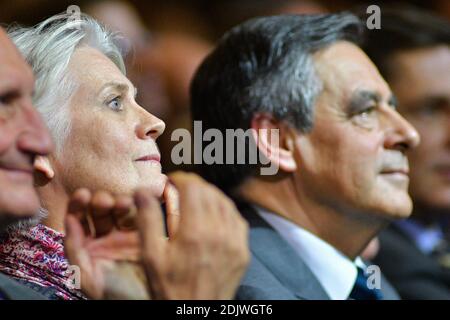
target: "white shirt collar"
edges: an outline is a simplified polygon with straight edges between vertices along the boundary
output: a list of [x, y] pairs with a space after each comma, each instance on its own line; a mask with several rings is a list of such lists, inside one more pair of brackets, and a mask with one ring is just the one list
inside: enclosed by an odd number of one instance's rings
[[357, 266], [365, 269], [366, 267], [359, 257], [353, 262], [329, 244], [310, 232], [291, 222], [286, 219], [257, 206], [256, 209], [258, 214], [282, 236], [294, 249], [313, 273], [332, 300], [344, 300], [348, 299], [357, 278]]

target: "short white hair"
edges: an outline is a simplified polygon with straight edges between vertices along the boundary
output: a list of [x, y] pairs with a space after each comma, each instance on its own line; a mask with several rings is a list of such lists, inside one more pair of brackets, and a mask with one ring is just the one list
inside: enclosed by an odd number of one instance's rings
[[69, 14], [63, 13], [51, 17], [33, 27], [21, 27], [13, 26], [8, 29], [8, 34], [32, 68], [35, 76], [35, 92], [33, 98], [33, 103], [43, 117], [55, 141], [57, 151], [60, 151], [70, 131], [71, 124], [68, 105], [73, 93], [76, 89], [76, 85], [67, 69], [70, 60], [75, 50], [80, 47], [85, 46], [91, 47], [100, 51], [114, 63], [125, 76], [126, 72], [123, 56], [124, 52], [119, 47], [121, 40], [118, 34], [109, 31], [94, 19], [87, 15], [82, 13], [77, 17]]
[[[32, 68], [35, 76], [35, 88], [33, 98], [33, 103], [40, 113], [50, 130], [56, 145], [57, 152], [61, 150], [65, 139], [70, 131], [70, 116], [68, 107], [72, 94], [76, 89], [76, 85], [67, 69], [70, 59], [77, 48], [85, 46], [97, 49], [110, 59], [125, 76], [126, 72], [123, 56], [124, 52], [118, 48], [122, 40], [118, 34], [110, 32], [94, 19], [82, 13], [77, 20], [70, 14], [58, 14], [32, 27], [23, 27], [13, 26], [8, 29], [8, 34]], [[22, 230], [26, 230], [41, 222], [48, 214], [47, 209], [41, 208], [35, 217], [18, 221], [9, 225], [5, 230], [0, 230], [0, 238], [6, 234]]]

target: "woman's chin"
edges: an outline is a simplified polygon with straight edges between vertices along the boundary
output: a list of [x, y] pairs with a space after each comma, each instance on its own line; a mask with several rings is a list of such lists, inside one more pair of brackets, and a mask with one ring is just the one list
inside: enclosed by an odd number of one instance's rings
[[143, 181], [142, 182], [139, 187], [143, 187], [149, 190], [154, 197], [160, 198], [162, 197], [167, 181], [167, 176], [161, 173], [158, 174], [148, 178]]

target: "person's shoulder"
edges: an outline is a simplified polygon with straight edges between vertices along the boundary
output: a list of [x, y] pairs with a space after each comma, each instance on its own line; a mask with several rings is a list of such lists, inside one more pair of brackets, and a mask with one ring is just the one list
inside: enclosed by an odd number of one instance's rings
[[32, 289], [25, 286], [5, 275], [0, 274], [0, 291], [4, 299], [13, 300], [47, 300], [47, 298]]
[[[398, 269], [399, 265], [416, 269], [418, 267], [422, 268], [424, 263], [428, 265], [429, 258], [417, 248], [413, 241], [397, 227], [392, 225], [379, 234], [380, 248], [379, 252], [374, 260], [374, 262], [384, 265], [389, 265], [394, 262]], [[412, 264], [412, 261], [417, 262]]]
[[236, 295], [236, 299], [241, 300], [291, 300], [300, 299], [297, 296], [282, 284], [275, 274], [272, 273], [256, 256], [252, 255], [250, 264], [245, 275], [244, 276], [239, 287]]
[[415, 245], [412, 239], [410, 239], [399, 229], [394, 226], [391, 226], [379, 235], [380, 243], [380, 250], [373, 262], [378, 265], [381, 271], [399, 293], [403, 299], [450, 299], [450, 272], [443, 270], [434, 259], [420, 251]]

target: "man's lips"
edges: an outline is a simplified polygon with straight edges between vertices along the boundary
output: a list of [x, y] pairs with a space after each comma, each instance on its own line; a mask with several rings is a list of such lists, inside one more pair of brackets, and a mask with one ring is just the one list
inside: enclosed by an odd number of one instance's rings
[[33, 168], [25, 167], [18, 167], [0, 166], [0, 171], [4, 171], [6, 175], [7, 176], [15, 180], [19, 180], [32, 178], [34, 173]]
[[32, 166], [28, 164], [24, 164], [20, 165], [21, 164], [16, 164], [8, 163], [10, 164], [0, 163], [0, 170], [5, 170], [10, 171], [21, 172], [31, 174], [33, 174], [34, 170]]
[[398, 169], [384, 169], [379, 173], [384, 174], [402, 174], [408, 176], [409, 174], [409, 170], [407, 169], [400, 168]]

